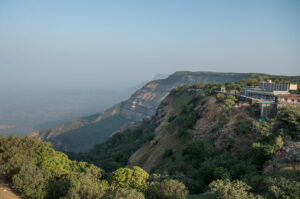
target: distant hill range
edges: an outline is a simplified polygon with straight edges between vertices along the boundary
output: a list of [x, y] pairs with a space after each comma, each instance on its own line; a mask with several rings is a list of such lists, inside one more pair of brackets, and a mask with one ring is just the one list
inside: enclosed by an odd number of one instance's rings
[[31, 136], [38, 137], [45, 141], [51, 142], [54, 148], [61, 151], [70, 152], [84, 152], [89, 150], [96, 144], [102, 143], [107, 140], [109, 136], [122, 129], [132, 122], [146, 118], [152, 117], [155, 113], [159, 105], [168, 94], [172, 88], [185, 84], [190, 84], [198, 82], [219, 83], [234, 82], [245, 78], [270, 77], [270, 75], [249, 73], [227, 73], [205, 72], [195, 72], [181, 71], [175, 73], [164, 79], [153, 80], [145, 85], [140, 89], [133, 93], [129, 99], [113, 106], [100, 114], [90, 116], [67, 122], [54, 128], [39, 130], [32, 133]]

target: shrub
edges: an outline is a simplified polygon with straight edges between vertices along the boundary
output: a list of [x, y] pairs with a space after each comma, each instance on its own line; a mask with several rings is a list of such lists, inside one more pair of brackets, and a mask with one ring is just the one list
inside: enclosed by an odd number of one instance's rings
[[227, 95], [223, 101], [222, 100], [223, 104], [222, 102], [221, 107], [224, 111], [225, 112], [230, 112], [235, 104], [237, 100], [236, 97], [232, 96], [233, 95], [228, 95], [228, 97]]
[[226, 168], [222, 167], [216, 167], [214, 170], [213, 175], [215, 179], [228, 179], [230, 178], [230, 174], [228, 170]]
[[119, 189], [111, 189], [104, 195], [103, 199], [143, 199], [145, 198], [143, 194], [144, 193], [138, 192], [138, 191], [134, 189], [121, 188]]
[[235, 131], [238, 135], [242, 135], [248, 133], [249, 133], [249, 130], [250, 132], [252, 126], [252, 122], [250, 121], [244, 121], [240, 122], [236, 125], [235, 130]]
[[193, 160], [203, 160], [212, 155], [214, 152], [213, 145], [212, 147], [211, 143], [201, 140], [196, 140], [191, 142], [185, 147], [185, 148], [183, 151], [183, 155], [187, 157], [188, 159]]
[[153, 182], [151, 183], [146, 191], [146, 193], [147, 199], [183, 199], [187, 198], [188, 191], [185, 186], [185, 185], [180, 182], [179, 181], [170, 179], [167, 179], [160, 182]]
[[291, 180], [282, 177], [272, 178], [270, 177], [265, 179], [265, 183], [266, 183], [268, 187], [268, 191], [267, 193], [270, 198], [284, 198], [289, 199], [296, 198], [300, 198], [300, 182], [295, 181]]
[[163, 155], [163, 159], [170, 157], [173, 155], [173, 150], [171, 149], [166, 149]]
[[197, 114], [195, 110], [194, 109], [196, 106], [198, 99], [196, 98], [194, 98], [184, 106], [179, 114], [175, 117], [170, 117], [169, 120], [169, 124], [168, 128], [171, 129], [175, 129], [173, 128], [177, 127], [177, 135], [181, 136], [185, 135], [189, 135], [188, 132], [190, 132], [191, 128], [193, 127], [197, 120]]
[[149, 177], [149, 174], [145, 171], [139, 167], [135, 166], [132, 169], [128, 168], [121, 168], [117, 170], [112, 173], [111, 182], [112, 185], [117, 188], [130, 188], [140, 190], [144, 190], [144, 189], [146, 186], [146, 181]]
[[213, 181], [209, 186], [212, 192], [214, 192], [217, 196], [217, 198], [222, 199], [249, 199], [260, 198], [262, 197], [256, 196], [250, 192], [251, 187], [246, 184], [243, 182], [238, 180], [236, 181], [231, 182], [231, 181], [227, 179], [225, 180], [221, 180]]
[[225, 94], [221, 93], [218, 93], [216, 96], [217, 101], [220, 102], [224, 102], [225, 98]]
[[278, 109], [278, 120], [282, 122], [284, 126], [285, 130], [282, 132], [284, 132], [284, 136], [290, 136], [296, 138], [298, 137], [299, 138], [300, 124], [300, 107], [295, 108], [289, 107], [282, 107]]
[[35, 199], [39, 199], [46, 198], [47, 196], [47, 183], [50, 178], [51, 174], [48, 170], [40, 169], [30, 162], [29, 164], [26, 164], [21, 167], [19, 172], [12, 177], [12, 185], [17, 191], [21, 193], [22, 197]]
[[252, 145], [251, 151], [252, 149], [252, 154], [255, 160], [255, 163], [262, 166], [265, 162], [266, 161], [272, 158], [273, 155], [275, 150], [273, 146], [272, 145], [258, 142], [254, 143]]
[[70, 199], [68, 198], [77, 199], [83, 199], [81, 198], [90, 199], [99, 199], [104, 195], [105, 191], [108, 187], [108, 183], [105, 181], [101, 181], [96, 177], [90, 174], [84, 173], [73, 173], [71, 174], [66, 176], [61, 179], [61, 183], [59, 184], [63, 184], [68, 185], [66, 193], [64, 197], [60, 197], [63, 199]]

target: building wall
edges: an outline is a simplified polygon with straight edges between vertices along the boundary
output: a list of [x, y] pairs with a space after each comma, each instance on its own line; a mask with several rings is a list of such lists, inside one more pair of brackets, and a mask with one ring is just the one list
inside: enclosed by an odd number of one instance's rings
[[286, 95], [284, 96], [277, 96], [277, 102], [280, 103], [299, 103], [300, 105], [300, 95]]
[[264, 82], [260, 82], [259, 84], [259, 88], [263, 89], [264, 90], [269, 92], [276, 91], [289, 91], [289, 84], [281, 83], [276, 83]]
[[290, 90], [297, 90], [297, 84], [290, 84], [289, 89]]
[[263, 118], [272, 118], [276, 116], [277, 110], [277, 105], [274, 103], [259, 103], [260, 113], [260, 117]]

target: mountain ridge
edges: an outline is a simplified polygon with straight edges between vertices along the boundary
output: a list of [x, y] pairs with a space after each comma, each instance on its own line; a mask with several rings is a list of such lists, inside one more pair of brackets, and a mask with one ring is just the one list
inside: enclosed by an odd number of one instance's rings
[[[94, 115], [96, 119], [88, 119], [82, 118], [68, 122], [57, 127], [49, 129], [45, 129], [33, 132], [30, 136], [39, 137], [44, 141], [50, 141], [55, 149], [57, 150], [69, 152], [76, 152], [87, 151], [92, 148], [93, 145], [104, 142], [109, 136], [128, 123], [147, 118], [149, 118], [155, 114], [156, 110], [160, 103], [168, 94], [172, 88], [185, 84], [192, 84], [198, 82], [219, 83], [234, 82], [242, 79], [249, 78], [266, 77], [266, 74], [246, 73], [229, 73], [207, 72], [199, 72], [177, 71], [165, 79], [155, 80], [151, 81], [144, 86], [133, 93], [129, 99], [118, 104], [117, 104], [98, 115]], [[111, 126], [107, 124], [111, 122]], [[81, 140], [77, 140], [76, 138], [80, 138]]]

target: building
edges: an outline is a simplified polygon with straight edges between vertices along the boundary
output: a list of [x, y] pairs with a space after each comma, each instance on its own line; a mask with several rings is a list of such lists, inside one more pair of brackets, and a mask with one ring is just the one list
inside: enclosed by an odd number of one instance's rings
[[276, 102], [278, 105], [279, 106], [284, 106], [288, 105], [293, 106], [299, 106], [300, 104], [300, 95], [298, 94], [288, 94], [286, 95], [277, 95], [276, 98]]
[[271, 79], [266, 82], [260, 82], [259, 84], [259, 88], [265, 91], [271, 92], [274, 91], [282, 91], [289, 92], [291, 90], [297, 90], [297, 84], [280, 83], [272, 83]]
[[290, 90], [297, 90], [297, 84], [277, 83], [272, 83], [272, 81], [270, 80], [266, 82], [260, 82], [258, 87], [246, 87], [242, 88], [242, 94], [244, 95], [252, 98], [266, 100], [270, 101], [275, 101], [277, 95], [286, 95], [290, 94]]
[[272, 118], [276, 116], [277, 110], [277, 106], [276, 102], [272, 101], [262, 101], [258, 103], [258, 106], [260, 114], [260, 118]]
[[270, 118], [275, 117], [277, 112], [277, 108], [283, 106], [299, 106], [300, 104], [300, 95], [294, 94], [290, 94], [291, 89], [292, 90], [297, 90], [297, 84], [278, 83], [274, 83], [270, 80], [266, 82], [260, 82], [258, 87], [246, 87], [242, 88], [242, 92], [239, 96], [244, 96], [252, 99], [252, 103], [254, 102], [258, 104], [259, 109], [261, 118]]

